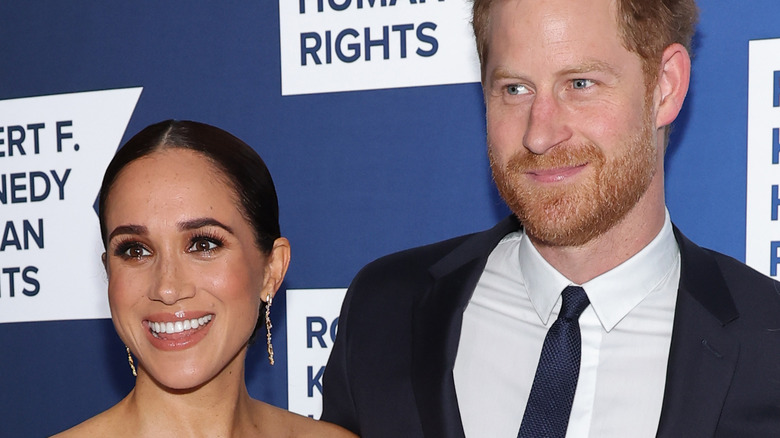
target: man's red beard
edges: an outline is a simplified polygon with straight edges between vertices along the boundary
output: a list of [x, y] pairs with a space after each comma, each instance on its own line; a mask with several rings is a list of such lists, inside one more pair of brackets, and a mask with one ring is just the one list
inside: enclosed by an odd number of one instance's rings
[[[502, 168], [496, 160], [492, 148], [488, 150], [494, 179], [501, 196], [520, 220], [529, 236], [544, 244], [552, 246], [581, 246], [606, 232], [622, 220], [646, 192], [655, 173], [657, 152], [653, 142], [650, 120], [646, 113], [644, 129], [627, 139], [618, 154], [608, 159], [600, 149], [592, 143], [574, 144], [569, 143], [557, 145], [541, 155], [536, 155], [523, 148], [510, 158], [506, 166]], [[576, 176], [577, 182], [566, 181], [543, 184], [533, 182], [525, 172], [578, 166], [588, 163], [584, 173]]]

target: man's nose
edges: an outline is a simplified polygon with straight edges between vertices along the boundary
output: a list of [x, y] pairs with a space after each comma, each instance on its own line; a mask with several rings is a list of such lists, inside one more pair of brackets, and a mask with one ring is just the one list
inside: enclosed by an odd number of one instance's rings
[[563, 109], [561, 104], [555, 96], [551, 94], [540, 94], [536, 95], [530, 109], [530, 113], [528, 117], [527, 126], [523, 140], [523, 146], [533, 153], [540, 155], [545, 153], [549, 149], [571, 138], [572, 133], [567, 123]]

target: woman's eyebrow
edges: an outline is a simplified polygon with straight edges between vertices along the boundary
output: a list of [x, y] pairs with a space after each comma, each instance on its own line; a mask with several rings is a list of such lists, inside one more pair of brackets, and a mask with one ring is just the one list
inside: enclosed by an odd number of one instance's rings
[[122, 225], [115, 228], [108, 236], [108, 240], [111, 240], [114, 236], [122, 234], [140, 235], [144, 235], [148, 234], [148, 230], [145, 226], [141, 225], [127, 224], [129, 225]]
[[184, 221], [178, 223], [178, 228], [183, 231], [198, 229], [203, 227], [210, 226], [215, 226], [223, 229], [229, 233], [234, 234], [232, 228], [213, 218], [207, 217], [203, 218], [197, 218]]

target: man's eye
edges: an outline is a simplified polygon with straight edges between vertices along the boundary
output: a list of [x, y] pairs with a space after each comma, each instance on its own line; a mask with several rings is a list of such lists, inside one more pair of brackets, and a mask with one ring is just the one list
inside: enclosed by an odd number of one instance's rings
[[518, 95], [525, 94], [527, 93], [527, 89], [523, 85], [515, 84], [511, 84], [513, 85], [509, 85], [505, 88], [507, 89], [507, 93], [511, 95]]
[[572, 81], [572, 85], [574, 89], [584, 89], [589, 87], [593, 85], [595, 83], [591, 80], [587, 79], [575, 79]]

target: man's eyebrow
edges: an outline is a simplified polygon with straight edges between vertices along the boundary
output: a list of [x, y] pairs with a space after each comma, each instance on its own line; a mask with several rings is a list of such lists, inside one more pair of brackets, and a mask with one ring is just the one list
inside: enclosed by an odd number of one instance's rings
[[[601, 61], [593, 60], [591, 61], [587, 61], [567, 67], [559, 71], [559, 75], [563, 75], [580, 74], [594, 72], [604, 72], [615, 76], [619, 76], [618, 70], [614, 68], [611, 64]], [[522, 78], [523, 75], [512, 70], [502, 67], [497, 67], [490, 76], [490, 80], [496, 80]]]
[[611, 65], [602, 61], [587, 61], [561, 70], [560, 74], [577, 74], [595, 72], [603, 72], [617, 76], [619, 75], [618, 71]]
[[494, 70], [490, 76], [491, 80], [498, 80], [510, 78], [519, 78], [520, 75], [504, 67], [499, 67]]
[[235, 234], [232, 228], [213, 218], [207, 217], [197, 218], [184, 221], [177, 223], [178, 228], [182, 231], [193, 230], [201, 228], [208, 226], [215, 226], [223, 229], [231, 234]]
[[148, 230], [145, 226], [139, 225], [129, 224], [116, 227], [108, 236], [109, 241], [117, 235], [125, 234], [138, 235], [144, 235], [148, 234]]

